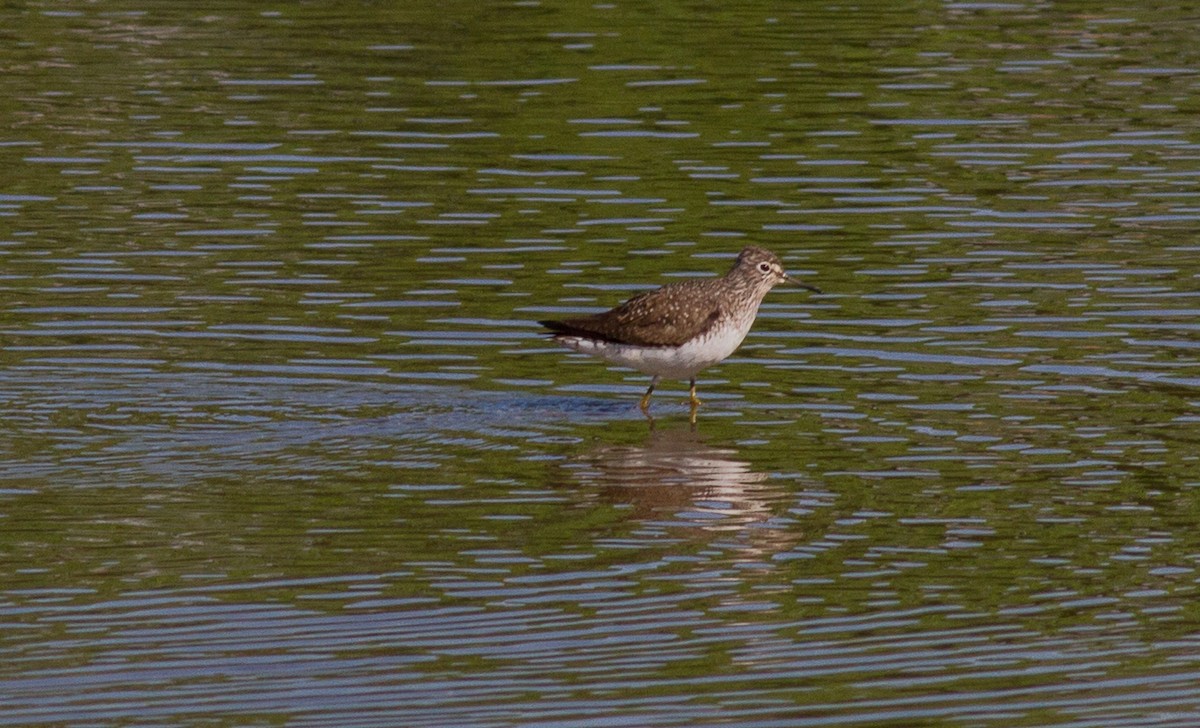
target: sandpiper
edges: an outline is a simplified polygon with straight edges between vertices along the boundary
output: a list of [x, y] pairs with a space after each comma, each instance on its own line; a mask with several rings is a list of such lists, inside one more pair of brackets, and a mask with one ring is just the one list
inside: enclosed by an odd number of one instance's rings
[[817, 288], [801, 283], [787, 274], [777, 256], [761, 247], [749, 246], [742, 250], [731, 269], [722, 277], [675, 282], [641, 294], [606, 312], [578, 318], [538, 321], [550, 331], [555, 341], [578, 352], [594, 355], [652, 376], [650, 384], [640, 402], [640, 409], [649, 417], [650, 397], [661, 378], [689, 379], [692, 414], [700, 403], [696, 395], [696, 376], [698, 372], [727, 358], [738, 348], [752, 326], [763, 298], [775, 285], [787, 282], [818, 293]]

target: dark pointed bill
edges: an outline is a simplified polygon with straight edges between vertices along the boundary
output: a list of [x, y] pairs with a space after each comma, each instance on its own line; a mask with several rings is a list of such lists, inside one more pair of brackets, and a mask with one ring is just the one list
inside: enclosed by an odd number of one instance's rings
[[784, 281], [789, 284], [820, 294], [824, 292], [818, 288], [801, 282], [793, 276], [785, 274]]

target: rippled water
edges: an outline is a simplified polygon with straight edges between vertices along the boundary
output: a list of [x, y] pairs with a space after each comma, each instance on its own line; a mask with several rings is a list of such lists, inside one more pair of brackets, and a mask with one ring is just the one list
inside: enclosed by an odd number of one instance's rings
[[[1196, 45], [1188, 6], [1101, 3], [613, 4], [489, 3], [257, 6], [107, 1], [82, 5], [31, 3], [2, 8], [6, 183], [0, 191], [0, 621], [0, 725], [207, 724], [535, 726], [814, 725], [1194, 726], [1200, 718], [1198, 330]], [[663, 383], [651, 427], [636, 409], [647, 378], [557, 348], [540, 334], [536, 319], [601, 309], [668, 279], [720, 273], [749, 242], [769, 247], [824, 294], [776, 289], [741, 351], [700, 378], [704, 407], [690, 426], [684, 385]]]

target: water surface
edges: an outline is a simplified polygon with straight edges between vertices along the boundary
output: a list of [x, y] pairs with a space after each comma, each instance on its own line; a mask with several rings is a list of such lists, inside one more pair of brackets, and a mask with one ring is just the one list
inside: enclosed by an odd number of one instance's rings
[[[678, 4], [428, 3], [260, 7], [117, 1], [75, 6], [28, 3], [2, 9], [6, 185], [0, 192], [0, 545], [0, 725], [210, 724], [535, 726], [814, 725], [1193, 726], [1200, 717], [1196, 414], [1200, 391], [1197, 327], [1196, 51], [1188, 7], [1079, 3]], [[689, 425], [685, 385], [663, 383], [652, 428], [636, 409], [647, 378], [557, 348], [539, 333], [537, 318], [599, 310], [666, 280], [719, 273], [750, 242], [769, 248], [824, 294], [777, 288], [740, 352], [702, 375], [700, 421]]]

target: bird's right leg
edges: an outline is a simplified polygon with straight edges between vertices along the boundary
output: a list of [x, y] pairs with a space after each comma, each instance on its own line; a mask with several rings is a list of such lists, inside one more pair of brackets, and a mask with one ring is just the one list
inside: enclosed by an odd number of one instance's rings
[[654, 376], [651, 381], [649, 386], [644, 395], [640, 401], [640, 409], [645, 415], [649, 416], [649, 409], [650, 399], [655, 387], [659, 380], [659, 376]]

